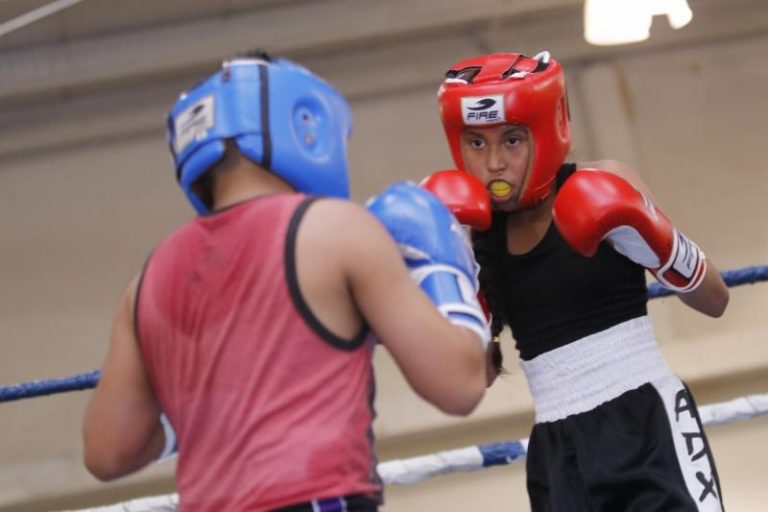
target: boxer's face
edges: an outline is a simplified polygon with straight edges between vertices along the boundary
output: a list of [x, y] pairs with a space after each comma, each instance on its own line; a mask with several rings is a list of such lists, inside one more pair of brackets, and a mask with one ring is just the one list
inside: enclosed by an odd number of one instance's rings
[[463, 130], [461, 142], [461, 152], [466, 170], [481, 180], [488, 189], [494, 209], [509, 211], [517, 209], [520, 195], [528, 173], [533, 142], [528, 129], [520, 125], [503, 125], [492, 127], [468, 127]]

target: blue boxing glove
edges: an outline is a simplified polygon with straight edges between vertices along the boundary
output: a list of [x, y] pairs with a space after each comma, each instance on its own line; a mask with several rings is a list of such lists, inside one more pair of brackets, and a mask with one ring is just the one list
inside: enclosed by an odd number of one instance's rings
[[484, 348], [490, 339], [490, 330], [485, 316], [477, 299], [478, 284], [474, 273], [475, 261], [469, 242], [461, 226], [448, 209], [435, 195], [411, 183], [401, 182], [392, 185], [368, 201], [367, 208], [385, 227], [397, 244], [413, 279], [429, 297], [443, 315], [454, 324], [466, 327], [477, 333]]

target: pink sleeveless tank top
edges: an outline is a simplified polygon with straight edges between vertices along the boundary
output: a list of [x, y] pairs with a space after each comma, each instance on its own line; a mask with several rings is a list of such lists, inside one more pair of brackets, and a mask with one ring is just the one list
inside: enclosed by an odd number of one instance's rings
[[324, 497], [361, 494], [379, 499], [381, 485], [375, 471], [372, 430], [374, 385], [371, 362], [374, 341], [364, 330], [353, 340], [341, 340], [324, 328], [305, 305], [295, 276], [295, 238], [302, 216], [312, 201], [298, 194], [260, 197], [193, 220], [180, 228], [158, 246], [146, 264], [136, 303], [136, 328], [147, 370], [160, 403], [178, 434], [179, 452], [176, 480], [183, 511], [262, 511]]

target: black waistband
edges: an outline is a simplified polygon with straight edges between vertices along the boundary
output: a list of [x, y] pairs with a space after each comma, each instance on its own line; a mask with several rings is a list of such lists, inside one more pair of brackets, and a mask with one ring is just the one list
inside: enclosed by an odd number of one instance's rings
[[364, 495], [357, 494], [340, 497], [318, 499], [277, 509], [272, 512], [378, 512], [378, 503], [373, 499]]

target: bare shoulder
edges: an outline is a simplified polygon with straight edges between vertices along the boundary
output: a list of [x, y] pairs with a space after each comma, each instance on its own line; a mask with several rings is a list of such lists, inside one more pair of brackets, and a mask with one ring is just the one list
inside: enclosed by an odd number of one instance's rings
[[133, 276], [125, 288], [124, 294], [132, 303], [135, 298], [138, 291], [139, 286], [142, 277], [143, 271], [141, 271]]
[[135, 331], [134, 319], [135, 313], [134, 309], [136, 305], [137, 296], [142, 273], [139, 273], [134, 276], [123, 290], [113, 311], [112, 328], [112, 334], [111, 339], [113, 344], [118, 343], [123, 343], [126, 339], [131, 340], [135, 340]]
[[[337, 199], [321, 199], [314, 202], [307, 211], [297, 233], [297, 263], [306, 275], [311, 275], [315, 268], [315, 274], [330, 279], [340, 271], [358, 300], [364, 300], [362, 290], [382, 289], [383, 284], [371, 282], [382, 277], [400, 273], [408, 278], [398, 249], [393, 239], [378, 220], [362, 206], [349, 201]], [[345, 294], [349, 291], [345, 284]]]
[[316, 201], [309, 209], [306, 214], [303, 223], [310, 232], [336, 240], [352, 239], [358, 241], [362, 239], [369, 241], [374, 241], [378, 238], [386, 235], [384, 229], [374, 216], [367, 211], [364, 207], [348, 200], [329, 198], [324, 198]]
[[321, 198], [314, 201], [309, 211], [315, 217], [320, 216], [328, 222], [348, 220], [353, 220], [356, 218], [365, 216], [367, 212], [365, 208], [349, 200], [334, 198]]
[[596, 169], [610, 172], [618, 175], [624, 177], [636, 175], [636, 172], [629, 166], [623, 162], [616, 160], [607, 159], [602, 160], [583, 162], [578, 162], [578, 169]]

